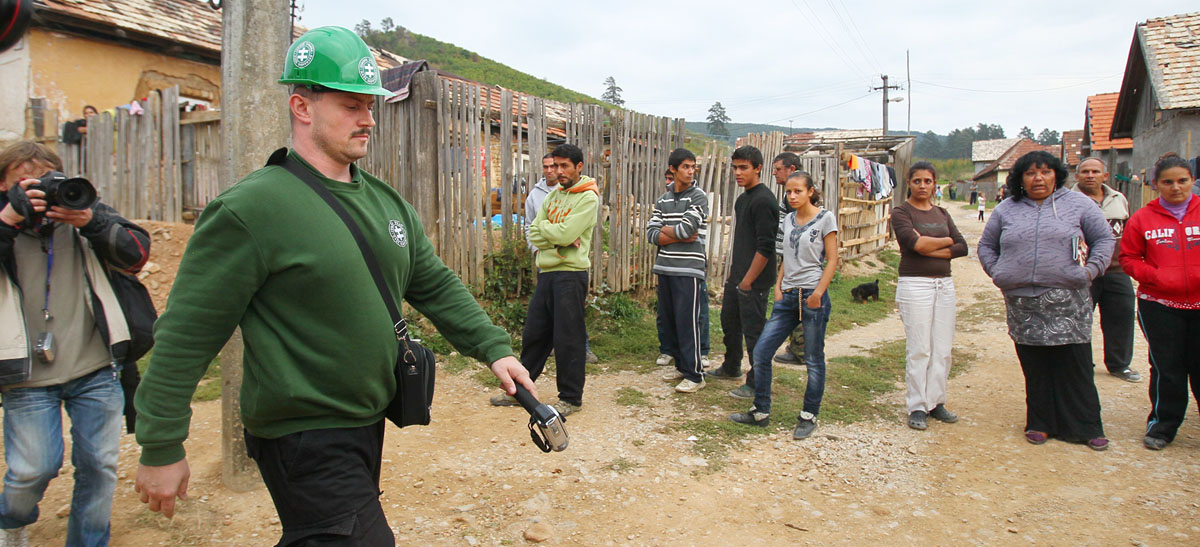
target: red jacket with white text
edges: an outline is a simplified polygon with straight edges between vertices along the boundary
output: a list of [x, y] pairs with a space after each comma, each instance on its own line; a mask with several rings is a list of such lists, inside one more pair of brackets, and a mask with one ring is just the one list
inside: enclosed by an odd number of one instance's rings
[[1161, 198], [1153, 200], [1133, 214], [1127, 223], [1121, 240], [1119, 260], [1124, 271], [1139, 282], [1138, 297], [1178, 309], [1200, 309], [1200, 200], [1193, 195], [1182, 221], [1178, 220], [1159, 203]]

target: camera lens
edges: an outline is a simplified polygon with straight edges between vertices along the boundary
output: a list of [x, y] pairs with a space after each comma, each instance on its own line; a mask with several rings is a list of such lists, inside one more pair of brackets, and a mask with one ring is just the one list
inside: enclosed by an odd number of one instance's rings
[[90, 182], [83, 178], [77, 177], [60, 182], [57, 192], [58, 204], [65, 208], [75, 210], [82, 210], [90, 208], [99, 200], [95, 189]]

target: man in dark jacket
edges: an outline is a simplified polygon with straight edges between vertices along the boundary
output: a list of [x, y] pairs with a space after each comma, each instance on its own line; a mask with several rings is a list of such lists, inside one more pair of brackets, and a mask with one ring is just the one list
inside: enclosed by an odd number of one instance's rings
[[[108, 543], [124, 397], [118, 375], [129, 349], [130, 332], [108, 276], [108, 269], [136, 272], [148, 258], [150, 240], [145, 230], [120, 217], [113, 209], [100, 203], [79, 211], [48, 205], [45, 192], [32, 187], [45, 172], [62, 170], [62, 162], [53, 151], [35, 142], [19, 142], [0, 153], [0, 261], [0, 326], [0, 384], [3, 390], [5, 459], [8, 467], [0, 500], [0, 525], [5, 545], [27, 545], [27, 526], [38, 520], [38, 505], [50, 480], [57, 476], [63, 459], [61, 408], [71, 417], [72, 454], [75, 482], [66, 537], [67, 545], [104, 545]], [[26, 189], [25, 195], [10, 202], [9, 191], [15, 184]]]

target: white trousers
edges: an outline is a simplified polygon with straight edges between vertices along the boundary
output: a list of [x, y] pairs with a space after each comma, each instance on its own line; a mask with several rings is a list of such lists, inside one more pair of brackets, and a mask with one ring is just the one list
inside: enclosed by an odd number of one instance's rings
[[906, 406], [909, 413], [919, 410], [928, 412], [937, 406], [946, 402], [946, 385], [951, 365], [951, 352], [955, 330], [956, 304], [955, 290], [952, 278], [910, 277], [899, 277], [896, 293], [896, 302], [906, 333]]

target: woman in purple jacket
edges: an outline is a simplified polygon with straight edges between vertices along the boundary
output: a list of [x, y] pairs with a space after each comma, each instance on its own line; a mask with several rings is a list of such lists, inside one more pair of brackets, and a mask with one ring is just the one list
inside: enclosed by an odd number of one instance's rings
[[1092, 325], [1091, 281], [1105, 271], [1113, 251], [1115, 241], [1107, 221], [1091, 199], [1063, 187], [1068, 174], [1060, 159], [1040, 150], [1020, 157], [1007, 177], [1008, 198], [995, 208], [985, 228], [977, 250], [982, 267], [1004, 294], [1009, 335], [1013, 340], [1025, 379], [1027, 411], [1025, 438], [1030, 443], [1041, 444], [1051, 437], [1086, 445], [1095, 450], [1105, 450], [1109, 444], [1103, 433], [1099, 400], [1094, 382], [1090, 340]]

